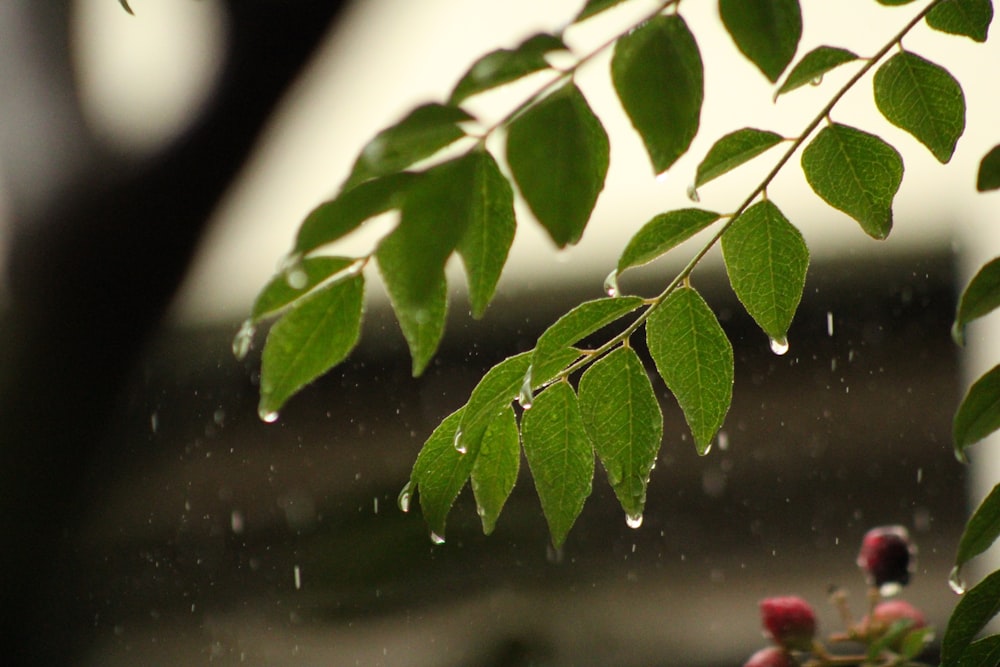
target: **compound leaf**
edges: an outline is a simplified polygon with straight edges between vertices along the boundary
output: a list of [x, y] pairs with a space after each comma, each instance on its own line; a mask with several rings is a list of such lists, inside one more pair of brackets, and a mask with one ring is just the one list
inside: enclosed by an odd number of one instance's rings
[[464, 407], [447, 416], [432, 433], [424, 444], [414, 464], [411, 474], [411, 488], [417, 491], [421, 510], [425, 521], [436, 536], [444, 538], [447, 515], [469, 476], [475, 461], [475, 452], [460, 452], [455, 445], [455, 434], [465, 411]]
[[567, 50], [566, 46], [560, 38], [554, 35], [541, 33], [530, 37], [514, 49], [499, 49], [486, 54], [476, 61], [459, 81], [451, 93], [450, 104], [456, 105], [467, 98], [490, 89], [512, 82], [529, 74], [550, 68], [544, 56], [552, 51]]
[[621, 346], [593, 364], [581, 377], [579, 385], [579, 401], [583, 421], [595, 450], [607, 473], [608, 479], [625, 513], [634, 520], [641, 518], [646, 498], [646, 487], [662, 439], [663, 425], [662, 414], [648, 376], [638, 355], [630, 348]]
[[736, 219], [722, 237], [722, 251], [730, 282], [737, 296], [748, 312], [769, 337], [775, 340], [784, 340], [802, 294], [809, 260], [809, 252], [801, 234], [770, 200], [763, 200], [748, 209]]
[[858, 59], [857, 55], [852, 51], [842, 48], [826, 46], [819, 46], [808, 53], [795, 65], [775, 95], [775, 97], [816, 81], [822, 77], [825, 73], [841, 65]]
[[536, 218], [559, 247], [579, 242], [599, 194], [603, 188], [609, 162], [609, 141], [604, 128], [577, 87], [569, 82], [552, 94], [539, 101], [513, 120], [508, 129], [507, 142], [507, 159], [515, 181]]
[[960, 661], [973, 639], [1000, 610], [1000, 571], [995, 571], [962, 596], [951, 615], [941, 645], [941, 667], [955, 667]]
[[782, 141], [782, 136], [776, 133], [752, 128], [744, 128], [728, 134], [716, 141], [697, 168], [695, 182], [696, 188], [713, 179], [724, 174], [759, 155]]
[[855, 219], [866, 233], [876, 239], [886, 239], [892, 227], [892, 202], [902, 180], [903, 162], [898, 152], [879, 137], [848, 126], [833, 123], [822, 129], [803, 151], [801, 162], [806, 179], [814, 192], [830, 205]]
[[1000, 484], [998, 484], [980, 504], [968, 521], [962, 534], [956, 556], [955, 567], [959, 568], [971, 559], [987, 550], [1000, 536]]
[[946, 163], [951, 159], [957, 142], [964, 131], [965, 123], [965, 102], [961, 86], [947, 70], [911, 52], [901, 52], [892, 57], [879, 68], [874, 77], [875, 102], [879, 110], [889, 121], [908, 132], [927, 147], [940, 162]]
[[952, 336], [957, 344], [964, 345], [964, 330], [968, 323], [990, 313], [1000, 305], [1000, 258], [995, 258], [980, 268], [962, 294], [957, 307], [955, 321], [952, 328]]
[[[255, 323], [278, 313], [293, 302], [309, 293], [315, 288], [336, 274], [346, 270], [358, 260], [351, 258], [326, 256], [307, 258], [274, 276], [260, 292], [254, 302], [251, 313], [251, 321]], [[293, 282], [297, 283], [295, 287], [291, 286]]]
[[773, 84], [794, 56], [802, 31], [802, 17], [798, 0], [719, 0], [719, 11], [724, 24], [740, 51], [760, 69]]
[[680, 15], [662, 15], [654, 18], [618, 40], [615, 46], [611, 67], [612, 78], [616, 92], [633, 125], [643, 140], [655, 173], [664, 172], [687, 150], [698, 130], [704, 93], [703, 65], [696, 41]]
[[1000, 364], [983, 375], [971, 386], [956, 412], [953, 422], [953, 438], [957, 457], [964, 461], [966, 448], [978, 442], [1000, 428]]
[[518, 427], [513, 409], [509, 406], [491, 421], [482, 439], [471, 473], [470, 479], [484, 533], [489, 534], [493, 532], [498, 517], [517, 480], [520, 464], [520, 439]]
[[558, 382], [539, 394], [532, 408], [522, 415], [522, 433], [523, 447], [549, 529], [553, 545], [557, 548], [561, 546], [591, 492], [594, 467], [594, 451], [584, 427], [576, 394], [567, 382]]
[[1000, 144], [989, 151], [983, 158], [980, 165], [977, 177], [977, 190], [981, 192], [992, 190], [1000, 189]]
[[259, 414], [266, 421], [273, 421], [281, 408], [290, 397], [344, 359], [356, 345], [359, 338], [363, 307], [364, 279], [362, 274], [317, 290], [292, 305], [290, 309], [269, 331], [262, 355]]
[[722, 424], [731, 403], [734, 367], [733, 351], [730, 343], [710, 308], [696, 291], [690, 288], [678, 288], [653, 312], [646, 323], [647, 344], [659, 373], [677, 400], [684, 414], [700, 454], [707, 454], [714, 436]]
[[457, 107], [433, 103], [429, 103], [416, 108], [396, 124], [380, 132], [363, 148], [342, 188], [344, 192], [369, 179], [397, 172], [424, 158], [428, 157], [464, 136], [465, 132], [458, 126], [459, 122], [474, 120], [467, 112]]
[[631, 239], [622, 253], [617, 265], [617, 272], [621, 273], [627, 269], [645, 264], [657, 258], [722, 217], [717, 213], [700, 209], [688, 208], [659, 214], [646, 223]]
[[926, 15], [927, 24], [937, 30], [944, 32], [968, 37], [978, 42], [985, 42], [988, 37], [988, 30], [993, 17], [993, 6], [991, 0], [944, 0], [936, 6]]
[[494, 158], [486, 151], [475, 151], [471, 157], [475, 169], [472, 187], [472, 198], [469, 218], [465, 232], [458, 242], [457, 251], [461, 257], [468, 277], [470, 302], [473, 316], [480, 319], [493, 296], [516, 231], [516, 224], [513, 203], [513, 191], [508, 180], [502, 175]]

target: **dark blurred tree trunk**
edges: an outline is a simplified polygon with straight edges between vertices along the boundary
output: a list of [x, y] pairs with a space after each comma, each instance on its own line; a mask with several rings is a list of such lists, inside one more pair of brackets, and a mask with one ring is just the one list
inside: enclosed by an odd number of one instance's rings
[[[219, 86], [209, 106], [190, 131], [162, 153], [139, 165], [125, 165], [100, 156], [85, 137], [67, 137], [67, 153], [39, 157], [66, 162], [69, 175], [43, 204], [14, 196], [8, 261], [10, 297], [0, 341], [0, 527], [4, 541], [0, 563], [4, 644], [0, 660], [5, 665], [55, 665], [75, 662], [80, 646], [74, 646], [72, 602], [51, 585], [53, 573], [72, 565], [66, 540], [88, 499], [81, 497], [81, 473], [107, 434], [115, 404], [141, 350], [161, 320], [187, 268], [210, 213], [246, 159], [280, 97], [307, 60], [347, 0], [229, 0], [230, 21], [227, 60]], [[70, 0], [15, 0], [30, 20], [59, 103], [73, 98], [66, 40]], [[38, 109], [38, 113], [68, 113], [66, 126], [80, 130], [78, 109]]]

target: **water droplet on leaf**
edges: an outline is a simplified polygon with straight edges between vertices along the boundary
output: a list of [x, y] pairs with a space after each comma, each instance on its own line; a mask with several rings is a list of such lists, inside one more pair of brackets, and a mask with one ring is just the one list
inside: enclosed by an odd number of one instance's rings
[[626, 523], [630, 528], [635, 529], [640, 528], [643, 522], [643, 517], [642, 512], [638, 514], [626, 514]]
[[814, 86], [818, 86], [822, 83], [823, 79], [823, 75], [822, 74], [815, 77], [810, 81], [810, 85]]
[[258, 411], [258, 415], [261, 420], [266, 423], [273, 423], [277, 421], [279, 417], [279, 413], [276, 411], [268, 411], [262, 408]]
[[790, 346], [786, 337], [779, 338], [770, 338], [770, 347], [772, 352], [777, 355], [781, 356], [787, 353]]
[[687, 189], [687, 196], [691, 201], [696, 203], [700, 202], [700, 197], [694, 184], [690, 184]]
[[433, 544], [438, 545], [445, 543], [445, 538], [439, 535], [432, 531], [430, 534], [430, 538]]
[[954, 593], [961, 595], [965, 593], [967, 589], [967, 585], [961, 575], [959, 566], [954, 566], [951, 571], [948, 578], [948, 582], [949, 586]]
[[462, 438], [462, 432], [460, 428], [456, 430], [454, 435], [453, 442], [454, 449], [459, 453], [464, 455], [467, 451], [467, 447]]
[[245, 359], [251, 349], [253, 340], [256, 330], [253, 320], [248, 318], [243, 322], [232, 343], [232, 351], [235, 357], [239, 361]]
[[666, 170], [656, 175], [655, 180], [658, 183], [665, 183], [668, 178], [668, 173], [670, 173]]
[[400, 510], [405, 513], [409, 512], [412, 495], [412, 481], [406, 483], [400, 492], [397, 499], [397, 503]]
[[522, 409], [527, 410], [531, 408], [534, 400], [534, 396], [532, 386], [532, 373], [530, 365], [526, 374], [525, 374], [523, 382], [518, 395], [518, 402]]
[[603, 287], [605, 293], [610, 297], [616, 297], [619, 293], [619, 288], [617, 283], [618, 271], [614, 270], [609, 273], [604, 282]]

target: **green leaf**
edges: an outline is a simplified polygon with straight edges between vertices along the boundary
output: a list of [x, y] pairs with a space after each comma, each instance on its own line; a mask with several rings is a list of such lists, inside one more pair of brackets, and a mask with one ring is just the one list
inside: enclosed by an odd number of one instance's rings
[[931, 643], [935, 637], [934, 629], [930, 627], [922, 627], [910, 631], [906, 633], [901, 642], [899, 653], [907, 659], [913, 659], [922, 653]]
[[565, 366], [564, 361], [567, 357], [572, 345], [603, 327], [634, 311], [643, 304], [643, 299], [635, 296], [603, 298], [585, 302], [577, 306], [565, 314], [543, 332], [539, 338], [531, 360], [532, 387], [536, 387], [550, 379]]
[[378, 133], [363, 149], [342, 189], [346, 191], [366, 180], [400, 171], [420, 160], [428, 157], [464, 136], [465, 132], [458, 126], [459, 122], [473, 120], [472, 116], [458, 107], [430, 103], [418, 107], [396, 124]]
[[425, 442], [415, 462], [411, 475], [411, 488], [417, 491], [422, 513], [427, 524], [437, 537], [444, 539], [447, 515], [470, 474], [476, 459], [473, 452], [460, 452], [455, 446], [455, 434], [465, 411], [464, 407], [447, 416]]
[[608, 479], [623, 509], [633, 523], [641, 518], [645, 504], [647, 483], [660, 446], [663, 430], [663, 417], [648, 376], [638, 355], [630, 348], [621, 346], [590, 366], [579, 381], [579, 402], [583, 421], [598, 456], [607, 472]]
[[1000, 305], [1000, 256], [985, 264], [972, 279], [961, 296], [956, 311], [956, 316], [952, 329], [952, 336], [957, 344], [964, 345], [965, 339], [965, 327], [971, 322], [990, 313]]
[[703, 455], [708, 453], [713, 438], [722, 424], [731, 403], [734, 367], [733, 351], [730, 343], [710, 308], [696, 291], [690, 288], [678, 288], [653, 312], [646, 323], [647, 344], [658, 371], [677, 400], [693, 435], [698, 452]]
[[[251, 322], [256, 323], [278, 313], [296, 300], [308, 294], [319, 285], [338, 273], [345, 272], [358, 261], [352, 258], [323, 256], [305, 259], [274, 276], [257, 296], [251, 311]], [[295, 287], [290, 283], [296, 283]]]
[[493, 156], [484, 151], [475, 151], [471, 156], [475, 166], [470, 216], [465, 232], [459, 241], [457, 251], [464, 263], [469, 285], [469, 296], [473, 317], [481, 318], [493, 296], [515, 234], [516, 224], [513, 203], [513, 191], [508, 181], [502, 174]]
[[491, 368], [483, 377], [471, 393], [465, 412], [458, 429], [460, 432], [457, 436], [461, 447], [470, 450], [477, 450], [491, 422], [506, 409], [518, 394], [531, 362], [531, 351], [508, 358]]
[[617, 272], [622, 273], [627, 269], [645, 264], [657, 258], [722, 217], [718, 213], [691, 208], [672, 211], [657, 215], [649, 221], [630, 239], [617, 264]]
[[585, 5], [574, 19], [573, 23], [579, 23], [591, 17], [608, 9], [625, 1], [626, 0], [588, 0]]
[[343, 192], [333, 199], [321, 204], [309, 213], [299, 228], [293, 252], [301, 255], [338, 240], [370, 218], [401, 206], [410, 185], [417, 179], [418, 175], [404, 172], [390, 175], [363, 183], [353, 189]]
[[696, 41], [680, 15], [660, 15], [619, 39], [615, 46], [611, 66], [612, 79], [618, 96], [633, 125], [642, 138], [651, 160], [654, 172], [658, 174], [668, 169], [689, 147], [698, 130], [704, 93], [704, 78], [702, 61]]
[[944, 32], [968, 37], [978, 42], [985, 42], [988, 37], [988, 30], [993, 17], [993, 6], [991, 0], [944, 0], [930, 11], [926, 17], [927, 24], [937, 30]]
[[444, 271], [445, 263], [466, 231], [477, 210], [476, 199], [479, 156], [472, 153], [431, 168], [412, 183], [403, 204], [399, 226], [381, 241], [375, 255], [393, 307], [409, 346], [413, 360], [413, 374], [420, 375], [432, 357], [443, 333], [447, 304], [447, 286]]
[[784, 340], [802, 295], [809, 259], [808, 249], [801, 234], [770, 200], [764, 200], [747, 209], [722, 236], [722, 251], [730, 282], [737, 296], [748, 312], [771, 339], [778, 341]]
[[794, 66], [782, 85], [775, 94], [775, 98], [780, 95], [789, 92], [819, 79], [827, 72], [841, 65], [858, 59], [857, 55], [852, 51], [842, 48], [826, 46], [819, 46], [808, 53]]
[[897, 6], [909, 4], [914, 0], [878, 0], [879, 4], [890, 6]]
[[120, 4], [125, 11], [129, 14], [134, 16], [134, 13], [128, 3], [128, 0], [119, 0]]
[[740, 51], [759, 68], [773, 84], [794, 56], [802, 31], [802, 17], [798, 0], [719, 0], [719, 11], [724, 24]]
[[971, 643], [962, 654], [960, 658], [956, 663], [958, 667], [994, 667], [1000, 663], [1000, 635], [991, 635]]
[[980, 504], [968, 521], [962, 534], [956, 556], [955, 567], [960, 568], [971, 559], [987, 550], [1000, 536], [1000, 484], [998, 484]]
[[485, 535], [492, 533], [499, 515], [516, 482], [520, 465], [520, 438], [517, 423], [513, 409], [509, 405], [503, 412], [492, 420], [483, 437], [471, 473], [471, 483]]
[[716, 141], [697, 168], [695, 182], [696, 188], [711, 180], [722, 175], [759, 155], [782, 141], [782, 136], [776, 133], [752, 128], [744, 128], [728, 134]]
[[803, 151], [801, 161], [803, 170], [810, 187], [828, 204], [854, 218], [868, 235], [876, 239], [886, 239], [892, 227], [892, 202], [902, 180], [903, 168], [902, 158], [894, 148], [878, 137], [848, 126], [833, 123], [822, 129]]
[[566, 382], [558, 382], [539, 394], [530, 410], [525, 411], [522, 417], [522, 435], [523, 447], [549, 529], [553, 545], [557, 548], [561, 546], [581, 511], [586, 498], [591, 494], [594, 466], [594, 451], [583, 424], [577, 397], [572, 388]]
[[950, 618], [941, 644], [941, 667], [951, 667], [958, 665], [971, 641], [1000, 610], [1000, 570], [991, 574], [961, 597]]
[[364, 278], [359, 275], [350, 279], [331, 284], [294, 303], [291, 308], [269, 331], [262, 355], [259, 412], [262, 419], [269, 422], [277, 419], [277, 413], [291, 396], [344, 359], [356, 345], [359, 337], [363, 306]]
[[947, 70], [910, 52], [901, 52], [892, 57], [879, 68], [874, 77], [875, 102], [879, 110], [889, 121], [908, 132], [927, 147], [940, 162], [946, 163], [951, 159], [957, 142], [965, 128], [965, 102], [961, 86]]
[[983, 158], [980, 164], [977, 179], [977, 190], [981, 192], [992, 190], [1000, 189], [1000, 144], [989, 151]]
[[517, 185], [536, 218], [560, 248], [579, 241], [604, 183], [609, 163], [609, 142], [606, 132], [577, 87], [570, 83], [538, 102], [512, 121], [508, 129], [507, 144], [507, 160]]
[[549, 68], [549, 65], [544, 56], [551, 51], [567, 50], [566, 46], [559, 37], [549, 34], [537, 34], [524, 41], [516, 49], [499, 49], [486, 54], [476, 61], [455, 86], [448, 101], [453, 105], [457, 105], [467, 98], [490, 89], [512, 82], [529, 74]]
[[971, 387], [959, 406], [953, 421], [953, 437], [956, 455], [960, 460], [965, 461], [965, 449], [985, 438], [1000, 427], [1000, 364], [979, 378]]

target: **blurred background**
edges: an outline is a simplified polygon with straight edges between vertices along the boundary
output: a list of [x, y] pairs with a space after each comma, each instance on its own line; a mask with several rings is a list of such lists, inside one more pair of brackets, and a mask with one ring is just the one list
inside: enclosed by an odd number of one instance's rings
[[[232, 358], [231, 341], [260, 289], [288, 251], [303, 215], [336, 190], [366, 140], [421, 102], [442, 99], [478, 55], [566, 25], [582, 1], [333, 0], [131, 0], [132, 16], [113, 0], [10, 0], [0, 5], [0, 264], [0, 443], [3, 453], [3, 622], [25, 640], [11, 645], [9, 664], [147, 665], [737, 665], [762, 645], [756, 602], [767, 595], [798, 594], [814, 602], [828, 631], [838, 622], [825, 600], [829, 586], [843, 586], [860, 616], [865, 588], [853, 560], [867, 528], [895, 522], [909, 527], [920, 548], [917, 573], [906, 595], [942, 630], [956, 598], [946, 580], [969, 506], [998, 479], [986, 444], [968, 469], [951, 455], [951, 418], [967, 383], [1000, 356], [989, 322], [972, 327], [966, 353], [948, 337], [957, 295], [974, 269], [996, 253], [995, 196], [974, 193], [977, 162], [999, 140], [996, 87], [983, 63], [997, 61], [997, 46], [917, 28], [904, 45], [949, 69], [966, 88], [967, 130], [950, 165], [941, 165], [915, 140], [876, 116], [867, 79], [847, 95], [832, 117], [882, 135], [902, 153], [907, 168], [888, 241], [877, 242], [813, 195], [793, 163], [767, 191], [811, 246], [812, 266], [786, 354], [777, 356], [730, 291], [716, 250], [692, 276], [735, 345], [734, 404], [711, 454], [698, 458], [678, 408], [660, 383], [666, 431], [641, 528], [629, 529], [599, 466], [592, 495], [561, 553], [554, 553], [526, 467], [493, 536], [484, 537], [467, 490], [452, 510], [446, 544], [433, 546], [418, 511], [403, 514], [395, 503], [421, 445], [440, 419], [462, 404], [486, 368], [531, 346], [544, 328], [579, 301], [596, 297], [630, 235], [656, 213], [685, 205], [696, 166], [718, 136], [747, 125], [794, 136], [854, 71], [850, 65], [774, 102], [765, 78], [734, 49], [710, 1], [683, 3], [683, 14], [699, 41], [707, 72], [702, 130], [688, 154], [658, 180], [612, 92], [606, 56], [587, 66], [577, 81], [612, 136], [611, 171], [587, 231], [578, 247], [558, 252], [525, 210], [497, 299], [480, 322], [469, 317], [461, 272], [452, 266], [452, 310], [442, 350], [422, 378], [412, 380], [406, 346], [372, 270], [362, 344], [345, 363], [294, 398], [270, 426], [256, 418], [259, 347], [242, 363]], [[824, 42], [871, 55], [917, 11], [858, 0], [805, 2], [801, 54]], [[566, 32], [570, 47], [583, 54], [635, 22], [654, 3], [634, 0]], [[777, 159], [769, 154], [700, 190], [702, 207], [733, 210]], [[619, 283], [626, 292], [655, 295], [698, 247], [698, 238]], [[480, 118], [499, 117], [545, 78], [541, 76], [469, 101]], [[393, 221], [380, 218], [336, 248], [338, 254], [367, 253]]]

